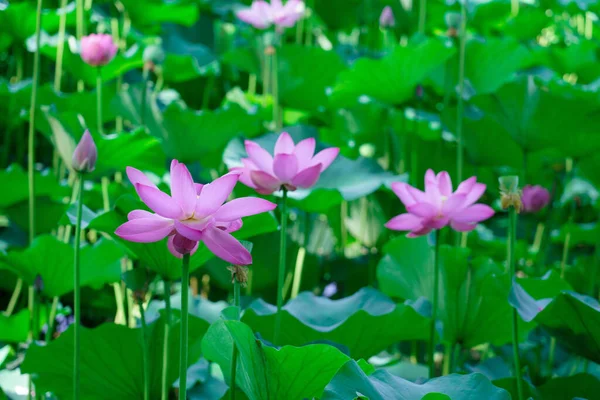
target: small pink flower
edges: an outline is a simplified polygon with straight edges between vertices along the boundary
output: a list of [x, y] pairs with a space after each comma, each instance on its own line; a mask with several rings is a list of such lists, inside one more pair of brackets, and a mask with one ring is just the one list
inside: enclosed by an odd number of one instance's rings
[[315, 184], [324, 170], [330, 166], [339, 153], [339, 148], [326, 148], [315, 155], [315, 138], [310, 138], [300, 141], [297, 145], [286, 131], [279, 136], [274, 149], [274, 157], [257, 143], [247, 140], [245, 146], [248, 157], [241, 160], [244, 166], [232, 168], [231, 172], [241, 172], [240, 181], [246, 185], [257, 190], [261, 194], [270, 194], [284, 187], [292, 192], [298, 188], [309, 188]]
[[116, 45], [114, 44], [112, 36], [108, 34], [91, 34], [81, 38], [81, 57], [86, 64], [93, 66], [102, 66], [108, 64], [115, 56], [118, 49]]
[[97, 157], [97, 148], [93, 139], [89, 131], [86, 130], [75, 149], [73, 153], [72, 162], [72, 168], [78, 172], [92, 172], [95, 168]]
[[403, 231], [410, 231], [407, 237], [416, 237], [428, 234], [432, 229], [441, 229], [447, 225], [451, 226], [454, 230], [464, 232], [473, 230], [478, 223], [491, 217], [494, 213], [492, 208], [483, 204], [474, 204], [483, 194], [486, 188], [485, 184], [477, 183], [476, 177], [472, 177], [462, 182], [454, 192], [449, 174], [444, 171], [436, 175], [430, 168], [425, 175], [425, 193], [405, 183], [392, 183], [392, 189], [406, 207], [408, 213], [398, 215], [384, 225], [389, 229]]
[[283, 5], [281, 0], [271, 0], [270, 4], [262, 0], [255, 0], [250, 7], [237, 12], [237, 17], [241, 20], [252, 25], [258, 29], [265, 29], [269, 27], [273, 24], [280, 28], [287, 27], [293, 27], [298, 20], [303, 16], [305, 8], [303, 0], [289, 0]]
[[547, 206], [550, 201], [550, 194], [548, 190], [541, 186], [537, 185], [533, 186], [527, 184], [523, 189], [521, 199], [524, 211], [530, 213], [535, 213]]
[[395, 20], [393, 12], [391, 7], [390, 6], [386, 6], [382, 11], [379, 19], [379, 23], [380, 27], [384, 28], [393, 27], [395, 26]]
[[171, 196], [161, 191], [140, 171], [131, 167], [127, 167], [127, 174], [141, 199], [154, 213], [143, 210], [134, 210], [128, 214], [128, 221], [120, 226], [115, 233], [120, 237], [128, 241], [145, 243], [159, 241], [168, 236], [168, 247], [172, 254], [180, 258], [185, 254], [192, 254], [197, 250], [198, 242], [202, 241], [216, 256], [235, 265], [251, 265], [252, 259], [247, 249], [229, 233], [241, 229], [243, 217], [273, 210], [277, 205], [264, 199], [252, 197], [238, 198], [223, 204], [230, 195], [239, 178], [238, 174], [232, 173], [225, 175], [206, 185], [195, 184], [186, 165], [174, 159], [171, 166]]

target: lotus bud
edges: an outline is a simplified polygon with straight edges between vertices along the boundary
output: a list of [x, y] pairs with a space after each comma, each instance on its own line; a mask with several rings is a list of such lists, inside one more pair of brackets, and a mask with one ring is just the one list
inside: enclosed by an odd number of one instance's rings
[[541, 186], [537, 185], [533, 186], [527, 184], [523, 189], [522, 195], [523, 211], [530, 213], [534, 213], [539, 211], [548, 205], [550, 201], [550, 195], [549, 191], [545, 188]]
[[92, 172], [95, 168], [97, 157], [97, 147], [91, 135], [88, 130], [86, 130], [74, 151], [72, 161], [72, 168], [76, 171], [81, 173]]
[[379, 24], [381, 28], [387, 28], [394, 27], [395, 25], [395, 20], [393, 12], [391, 7], [390, 6], [386, 6], [382, 11], [379, 20]]
[[108, 34], [91, 34], [81, 38], [81, 44], [80, 55], [84, 62], [92, 66], [102, 66], [108, 64], [115, 56], [119, 48], [114, 43], [112, 36]]

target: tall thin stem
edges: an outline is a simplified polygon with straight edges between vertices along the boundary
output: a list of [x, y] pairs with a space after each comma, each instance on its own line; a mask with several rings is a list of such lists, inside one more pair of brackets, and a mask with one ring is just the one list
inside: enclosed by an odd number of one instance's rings
[[57, 48], [56, 59], [55, 73], [54, 82], [54, 89], [57, 93], [61, 90], [62, 74], [63, 58], [65, 42], [65, 35], [67, 14], [66, 12], [67, 0], [61, 0], [60, 6], [61, 12], [59, 19], [59, 28]]
[[97, 117], [98, 131], [101, 135], [103, 132], [103, 124], [102, 101], [102, 80], [101, 67], [97, 67], [96, 91], [97, 93]]
[[511, 15], [512, 17], [516, 17], [518, 15], [519, 11], [519, 0], [511, 0]]
[[74, 241], [74, 329], [74, 355], [73, 388], [73, 397], [75, 400], [79, 399], [80, 390], [79, 386], [80, 382], [80, 331], [81, 325], [80, 302], [80, 252], [81, 230], [83, 199], [84, 179], [83, 174], [78, 174], [78, 180], [79, 187], [78, 190], [77, 213], [75, 236]]
[[166, 317], [164, 329], [163, 351], [163, 355], [162, 374], [161, 379], [162, 387], [161, 400], [168, 400], [169, 396], [168, 368], [169, 352], [169, 341], [171, 318], [170, 295], [170, 283], [167, 279], [163, 280], [164, 288], [165, 303]]
[[[77, 42], [80, 43], [82, 38], [84, 34], [84, 7], [83, 0], [76, 0], [76, 34]], [[77, 88], [78, 92], [82, 92], [84, 89], [84, 84], [83, 80], [78, 80], [77, 84]]]
[[16, 281], [15, 287], [13, 293], [10, 298], [9, 303], [5, 312], [4, 313], [5, 316], [9, 316], [12, 315], [22, 289], [23, 284], [23, 280], [20, 278]]
[[[231, 380], [230, 387], [231, 397], [230, 395], [231, 400], [235, 400], [236, 394], [236, 382], [237, 362], [237, 358], [238, 354], [236, 346], [234, 342], [232, 351], [231, 374]], [[233, 304], [237, 311], [237, 319], [240, 320], [240, 296], [241, 298], [240, 290], [241, 292], [240, 285], [237, 275], [234, 275], [234, 281], [233, 279], [234, 289], [234, 293]]]
[[34, 56], [34, 60], [30, 109], [28, 139], [28, 175], [29, 197], [29, 242], [31, 243], [35, 237], [35, 181], [34, 177], [35, 165], [35, 128], [37, 105], [37, 91], [39, 83], [40, 48], [41, 38], [41, 28], [42, 0], [37, 0], [36, 27], [36, 46]]
[[272, 81], [273, 107], [273, 117], [275, 128], [278, 131], [282, 129], [281, 112], [279, 102], [278, 74], [278, 49], [275, 48], [271, 57], [272, 67], [272, 71], [271, 75]]
[[147, 102], [148, 82], [149, 72], [150, 72], [149, 68], [148, 63], [145, 63], [143, 67], [142, 82], [142, 88], [140, 106], [140, 119], [141, 125], [145, 128], [145, 124], [146, 108]]
[[418, 27], [418, 32], [422, 34], [425, 34], [426, 16], [427, 0], [420, 0], [419, 12]]
[[[509, 267], [511, 281], [514, 285], [514, 281], [516, 273], [516, 248], [517, 212], [515, 208], [511, 206], [509, 210], [508, 245], [507, 246], [507, 259]], [[516, 308], [513, 308], [512, 313], [512, 328], [513, 352], [515, 375], [517, 380], [518, 398], [520, 400], [524, 400], [519, 351], [518, 318], [518, 314]]]
[[138, 303], [140, 311], [141, 322], [142, 332], [142, 337], [143, 365], [144, 363], [143, 370], [144, 394], [144, 400], [150, 400], [150, 364], [149, 359], [148, 340], [147, 335], [148, 331], [147, 326], [143, 301], [143, 299], [139, 299]]
[[45, 336], [46, 342], [50, 342], [52, 340], [54, 332], [56, 316], [58, 307], [59, 299], [58, 295], [57, 297], [56, 295], [53, 299], [48, 320], [48, 328]]
[[182, 270], [181, 301], [181, 324], [180, 347], [180, 374], [179, 397], [180, 400], [186, 400], [187, 396], [187, 392], [186, 388], [187, 384], [188, 343], [188, 310], [189, 274], [190, 254], [183, 255]]
[[[34, 56], [34, 60], [30, 109], [28, 139], [28, 165], [29, 213], [29, 243], [32, 243], [35, 237], [35, 180], [34, 176], [35, 168], [35, 125], [37, 105], [37, 91], [39, 83], [39, 74], [40, 54], [41, 32], [42, 0], [38, 0], [36, 12], [36, 46]], [[29, 298], [30, 320], [31, 324], [30, 329], [30, 333], [32, 336], [33, 322], [33, 313], [35, 298], [31, 295], [34, 288], [30, 287], [29, 290], [30, 294]], [[31, 396], [32, 390], [32, 382], [30, 376], [29, 381], [29, 389], [28, 396]]]
[[428, 358], [429, 368], [429, 379], [433, 378], [435, 375], [435, 364], [434, 360], [436, 331], [435, 327], [437, 315], [439, 283], [439, 266], [440, 230], [435, 230], [435, 242], [434, 265], [434, 280], [432, 298], [432, 317], [430, 325], [429, 356]]
[[457, 108], [456, 135], [457, 133], [457, 177], [459, 181], [463, 180], [464, 153], [463, 134], [464, 94], [465, 68], [466, 38], [466, 0], [461, 1], [461, 17], [459, 39], [459, 68], [458, 85]]
[[287, 235], [287, 221], [288, 217], [287, 202], [287, 190], [284, 186], [282, 189], [283, 194], [281, 206], [280, 239], [280, 245], [279, 264], [278, 275], [277, 298], [277, 312], [275, 320], [274, 339], [274, 344], [278, 345], [281, 326], [281, 311], [283, 304], [283, 294], [286, 265]]

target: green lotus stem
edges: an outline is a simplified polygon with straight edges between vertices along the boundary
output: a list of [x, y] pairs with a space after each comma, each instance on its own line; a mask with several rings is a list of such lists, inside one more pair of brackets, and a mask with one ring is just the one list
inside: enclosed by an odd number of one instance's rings
[[[83, 0], [76, 0], [76, 36], [78, 43], [81, 43], [81, 40], [84, 35], [84, 7]], [[77, 83], [77, 91], [80, 92], [84, 91], [84, 82], [80, 79]]]
[[280, 112], [279, 98], [278, 79], [278, 66], [277, 49], [275, 49], [271, 57], [272, 67], [272, 72], [271, 76], [272, 80], [273, 106], [273, 120], [275, 125], [275, 129], [278, 131], [282, 129], [282, 124]]
[[[233, 344], [232, 356], [231, 369], [231, 384], [230, 382], [231, 397], [230, 395], [231, 400], [235, 400], [236, 394], [236, 382], [237, 362], [237, 358], [238, 354], [237, 349], [235, 342]], [[237, 278], [237, 275], [234, 275], [234, 281], [233, 279], [234, 289], [234, 293], [233, 304], [237, 311], [237, 320], [239, 320], [241, 311], [240, 308], [240, 300], [241, 294], [240, 283]]]
[[256, 74], [251, 74], [249, 75], [248, 84], [248, 93], [250, 96], [254, 96], [256, 94], [256, 90], [257, 78]]
[[556, 339], [553, 335], [550, 340], [549, 350], [549, 354], [547, 363], [548, 375], [549, 376], [551, 377], [553, 373], [553, 368], [555, 355], [556, 343]]
[[[507, 257], [510, 273], [511, 282], [514, 284], [514, 280], [516, 276], [516, 242], [517, 220], [517, 211], [512, 205], [509, 209], [508, 245], [507, 246]], [[513, 352], [515, 375], [517, 380], [518, 398], [520, 400], [524, 400], [521, 368], [519, 354], [519, 349], [518, 314], [516, 308], [513, 308], [512, 313], [512, 330]]]
[[451, 344], [446, 344], [444, 353], [443, 370], [442, 375], [444, 376], [449, 375], [452, 367], [451, 364], [452, 355], [453, 351], [453, 345]]
[[13, 292], [9, 301], [9, 303], [5, 312], [4, 311], [4, 315], [8, 317], [8, 316], [12, 315], [22, 289], [23, 284], [23, 280], [20, 278], [18, 278]]
[[143, 371], [144, 393], [144, 400], [150, 400], [150, 371], [149, 352], [147, 339], [147, 334], [148, 332], [144, 308], [143, 299], [139, 298], [138, 301], [140, 312], [142, 333], [142, 337], [143, 365], [144, 363]]
[[97, 67], [96, 91], [97, 93], [97, 116], [98, 132], [103, 135], [103, 128], [102, 97], [102, 80], [101, 67]]
[[83, 174], [78, 174], [78, 189], [77, 212], [74, 243], [74, 325], [74, 355], [73, 388], [73, 399], [79, 399], [80, 389], [80, 331], [81, 327], [80, 300], [80, 252], [81, 230], [84, 182]]
[[279, 344], [279, 340], [281, 325], [283, 298], [284, 283], [286, 267], [287, 233], [287, 221], [288, 217], [287, 202], [287, 196], [288, 192], [286, 188], [282, 187], [283, 196], [282, 197], [281, 207], [280, 238], [280, 249], [278, 275], [277, 298], [277, 312], [275, 320], [274, 339], [274, 344]]
[[163, 351], [163, 358], [161, 382], [162, 384], [161, 400], [169, 400], [169, 393], [170, 385], [168, 381], [168, 376], [169, 346], [169, 342], [171, 318], [170, 291], [170, 282], [166, 279], [162, 281], [164, 285], [165, 307], [165, 314], [166, 314], [164, 330]]
[[418, 32], [422, 34], [425, 34], [426, 16], [427, 0], [420, 0], [419, 11], [418, 28]]
[[103, 203], [103, 207], [104, 211], [109, 211], [110, 209], [109, 188], [109, 186], [110, 182], [108, 177], [104, 176], [101, 179], [102, 197]]
[[214, 75], [210, 75], [207, 79], [201, 105], [201, 110], [205, 110], [209, 108], [210, 96], [213, 90], [215, 82], [216, 79]]
[[595, 265], [592, 269], [590, 278], [589, 283], [588, 292], [589, 296], [595, 298], [595, 291], [597, 276], [597, 267], [600, 263], [600, 235], [598, 235], [596, 247], [595, 252], [595, 258], [596, 260]]
[[35, 181], [34, 177], [35, 167], [35, 132], [36, 122], [37, 100], [37, 91], [39, 83], [40, 50], [41, 38], [41, 27], [42, 5], [42, 0], [37, 0], [36, 23], [36, 49], [34, 55], [34, 61], [32, 81], [32, 86], [29, 121], [28, 142], [28, 176], [29, 198], [29, 242], [31, 243], [35, 237]]
[[456, 134], [457, 134], [457, 177], [459, 181], [463, 180], [464, 153], [463, 132], [464, 97], [463, 96], [464, 91], [465, 71], [466, 36], [466, 6], [467, 0], [464, 0], [461, 4], [461, 17], [459, 39], [459, 67], [458, 86], [457, 109]]
[[59, 21], [59, 27], [56, 60], [54, 83], [54, 90], [59, 93], [61, 89], [62, 73], [63, 59], [65, 40], [65, 35], [67, 14], [65, 11], [67, 4], [67, 0], [61, 0], [60, 7], [63, 12], [60, 14]]
[[50, 342], [52, 340], [54, 332], [55, 325], [55, 321], [58, 307], [59, 300], [59, 296], [54, 296], [52, 302], [48, 320], [48, 327], [46, 335], [46, 342]]
[[564, 278], [566, 270], [566, 266], [568, 261], [570, 247], [571, 237], [571, 225], [574, 220], [575, 207], [576, 207], [575, 201], [571, 201], [569, 213], [568, 222], [566, 226], [567, 231], [565, 235], [565, 239], [563, 244], [563, 248], [560, 267], [561, 272], [559, 277]]
[[142, 127], [146, 127], [145, 123], [145, 119], [147, 102], [148, 80], [149, 76], [149, 68], [148, 63], [144, 63], [143, 69], [142, 80], [142, 87], [140, 107], [140, 122]]
[[28, 331], [29, 340], [35, 340], [35, 321], [35, 290], [33, 286], [34, 285], [30, 285], [28, 289], [28, 299], [29, 321], [29, 333]]
[[181, 301], [181, 324], [180, 347], [180, 374], [179, 397], [180, 400], [186, 400], [187, 396], [187, 392], [186, 388], [187, 384], [188, 343], [188, 307], [189, 275], [190, 253], [183, 255], [182, 270]]
[[435, 326], [437, 315], [439, 283], [439, 263], [440, 233], [439, 229], [435, 231], [434, 276], [434, 280], [432, 298], [432, 317], [430, 325], [429, 352], [428, 356], [429, 372], [429, 379], [433, 378], [435, 375], [435, 363], [434, 359], [435, 347]]
[[511, 15], [512, 17], [516, 17], [518, 15], [519, 11], [519, 0], [511, 0]]

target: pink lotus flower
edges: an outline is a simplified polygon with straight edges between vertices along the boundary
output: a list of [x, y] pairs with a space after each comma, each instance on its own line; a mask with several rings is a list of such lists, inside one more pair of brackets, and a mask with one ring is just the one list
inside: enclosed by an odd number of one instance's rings
[[114, 44], [112, 36], [108, 34], [91, 34], [81, 38], [81, 57], [86, 64], [93, 66], [102, 66], [108, 64], [115, 56], [118, 50], [117, 46]]
[[127, 167], [127, 174], [141, 199], [154, 213], [143, 210], [134, 210], [128, 214], [128, 221], [120, 226], [115, 233], [120, 237], [128, 241], [145, 243], [159, 241], [168, 236], [168, 247], [172, 254], [180, 258], [185, 254], [192, 254], [197, 250], [198, 242], [202, 241], [213, 254], [222, 259], [235, 265], [251, 265], [252, 259], [248, 250], [236, 239], [230, 233], [240, 229], [242, 225], [242, 217], [253, 215], [273, 210], [277, 205], [261, 198], [250, 197], [238, 198], [223, 204], [230, 195], [239, 178], [238, 174], [232, 173], [225, 175], [206, 185], [195, 184], [186, 165], [173, 159], [171, 166], [171, 196], [161, 191], [140, 171], [131, 167]]
[[451, 226], [454, 230], [464, 232], [473, 230], [478, 223], [491, 217], [494, 213], [492, 208], [483, 204], [473, 204], [483, 195], [487, 185], [476, 182], [476, 177], [472, 177], [462, 182], [454, 192], [449, 174], [444, 171], [436, 175], [430, 168], [425, 175], [425, 193], [405, 183], [392, 183], [392, 189], [406, 207], [408, 213], [398, 215], [384, 225], [389, 229], [403, 231], [410, 231], [406, 237], [416, 237], [428, 234], [432, 229], [441, 229], [447, 225]]
[[284, 6], [281, 0], [271, 0], [270, 4], [265, 1], [259, 0], [255, 0], [250, 7], [237, 12], [237, 17], [241, 20], [259, 29], [265, 29], [269, 27], [273, 24], [280, 28], [289, 27], [293, 27], [298, 20], [303, 16], [305, 8], [303, 0], [288, 0]]
[[381, 15], [380, 16], [379, 23], [380, 27], [384, 28], [393, 27], [395, 26], [395, 20], [393, 12], [391, 7], [390, 6], [386, 6], [382, 11]]
[[541, 186], [537, 185], [533, 186], [527, 184], [523, 189], [521, 198], [523, 210], [530, 213], [535, 213], [547, 206], [550, 201], [550, 194], [548, 190]]
[[298, 188], [309, 188], [315, 184], [324, 170], [330, 166], [339, 153], [339, 148], [327, 148], [314, 155], [315, 147], [315, 138], [310, 138], [300, 141], [296, 146], [289, 133], [285, 132], [279, 136], [274, 149], [274, 157], [258, 144], [252, 141], [246, 140], [245, 146], [248, 157], [241, 160], [244, 166], [230, 169], [234, 172], [241, 172], [240, 181], [246, 185], [257, 190], [261, 194], [270, 194], [284, 187], [292, 192]]
[[97, 148], [89, 130], [86, 130], [75, 149], [73, 153], [72, 162], [72, 168], [78, 172], [92, 172], [95, 168], [97, 157]]

